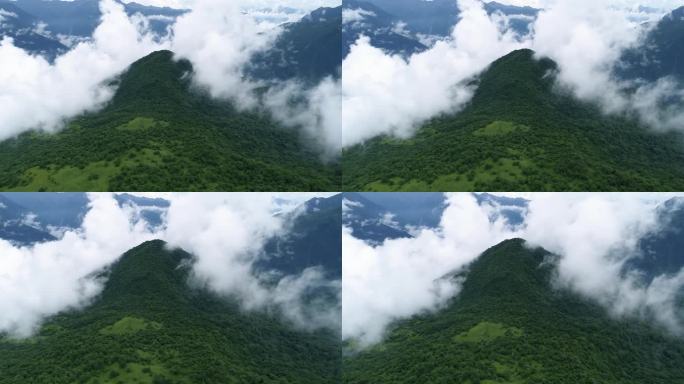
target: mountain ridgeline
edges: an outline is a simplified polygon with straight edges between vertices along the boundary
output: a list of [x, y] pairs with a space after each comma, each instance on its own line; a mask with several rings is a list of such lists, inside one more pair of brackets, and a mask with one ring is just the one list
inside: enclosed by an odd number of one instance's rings
[[201, 287], [189, 282], [193, 257], [182, 250], [168, 250], [163, 241], [150, 241], [130, 250], [108, 269], [99, 274], [100, 279], [106, 280], [102, 293], [86, 308], [62, 313], [47, 320], [36, 335], [28, 339], [16, 340], [0, 337], [0, 383], [155, 383], [338, 383], [340, 371], [339, 333], [329, 330], [311, 332], [301, 331], [283, 321], [277, 313], [241, 310], [235, 299], [218, 297]]
[[0, 189], [7, 191], [23, 190], [36, 191], [95, 191], [126, 190], [168, 191], [185, 190], [258, 191], [265, 190], [292, 191], [327, 191], [339, 189], [339, 167], [334, 161], [324, 162], [316, 145], [308, 142], [298, 129], [284, 127], [261, 112], [238, 111], [227, 100], [214, 100], [192, 84], [193, 67], [187, 60], [175, 60], [170, 51], [159, 51], [139, 60], [111, 84], [116, 90], [115, 96], [102, 110], [73, 119], [65, 129], [55, 134], [30, 132], [0, 144]]
[[520, 238], [502, 243], [486, 251], [460, 277], [465, 277], [461, 292], [442, 310], [397, 322], [382, 343], [361, 351], [350, 350], [344, 355], [343, 383], [386, 383], [447, 382], [477, 384], [514, 383], [526, 384], [547, 383], [663, 384], [678, 382], [684, 377], [684, 340], [675, 337], [645, 321], [630, 317], [614, 318], [603, 308], [567, 290], [554, 288], [552, 282], [556, 257], [541, 249], [529, 249]]
[[567, 91], [557, 88], [555, 80], [558, 65], [548, 58], [536, 59], [533, 51], [519, 49], [497, 60], [471, 84], [477, 87], [471, 102], [460, 113], [435, 117], [423, 125], [412, 139], [398, 139], [381, 136], [343, 151], [343, 185], [346, 190], [391, 191], [558, 191], [670, 191], [684, 189], [684, 141], [678, 133], [658, 133], [641, 125], [632, 116], [606, 116], [597, 106], [577, 100]]

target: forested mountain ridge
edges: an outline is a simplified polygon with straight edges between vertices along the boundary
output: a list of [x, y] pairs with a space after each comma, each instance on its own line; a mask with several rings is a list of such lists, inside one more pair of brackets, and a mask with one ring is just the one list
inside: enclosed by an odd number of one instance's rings
[[284, 127], [263, 113], [238, 111], [227, 100], [214, 100], [191, 83], [192, 67], [188, 61], [175, 59], [170, 51], [159, 51], [139, 60], [111, 84], [116, 87], [115, 97], [102, 110], [73, 119], [65, 129], [55, 134], [29, 132], [0, 144], [0, 189], [7, 191], [20, 190], [39, 191], [109, 191], [114, 190], [183, 191], [260, 191], [267, 190], [290, 191], [327, 191], [339, 189], [339, 168], [335, 161], [324, 161], [317, 145], [309, 142], [297, 129]]
[[103, 292], [86, 308], [64, 312], [47, 320], [34, 337], [26, 339], [0, 338], [0, 383], [134, 383], [339, 383], [339, 333], [328, 330], [309, 332], [298, 330], [275, 313], [241, 310], [235, 299], [219, 297], [189, 281], [192, 256], [181, 250], [168, 250], [163, 241], [151, 241], [134, 248], [123, 255], [120, 260], [98, 275], [106, 281]]
[[461, 291], [443, 310], [396, 322], [383, 342], [366, 350], [349, 350], [344, 359], [344, 383], [435, 383], [446, 382], [469, 383], [629, 383], [676, 383], [684, 377], [684, 341], [649, 323], [634, 317], [615, 318], [609, 315], [607, 310], [565, 289], [557, 289], [551, 284], [557, 258], [542, 249], [529, 249], [520, 238], [506, 241], [484, 252], [460, 277], [465, 278]]
[[435, 117], [423, 125], [411, 139], [398, 139], [381, 136], [343, 151], [343, 187], [348, 190], [387, 191], [627, 191], [670, 191], [684, 189], [684, 139], [678, 133], [659, 133], [641, 125], [632, 116], [610, 116], [603, 114], [599, 107], [576, 99], [569, 92], [557, 87], [555, 82], [556, 64], [548, 58], [537, 59], [532, 50], [518, 50], [497, 60], [471, 84], [477, 87], [473, 98], [463, 110], [456, 114]]

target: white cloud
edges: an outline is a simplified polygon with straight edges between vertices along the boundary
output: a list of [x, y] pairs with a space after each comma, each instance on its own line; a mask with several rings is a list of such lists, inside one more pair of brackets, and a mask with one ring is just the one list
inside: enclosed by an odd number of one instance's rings
[[437, 42], [430, 50], [413, 55], [407, 61], [398, 56], [391, 56], [371, 46], [368, 38], [359, 39], [343, 63], [343, 146], [350, 146], [382, 134], [405, 138], [411, 137], [417, 128], [430, 118], [440, 114], [458, 112], [471, 97], [475, 89], [465, 86], [463, 81], [479, 74], [494, 60], [516, 49], [529, 47], [535, 50], [539, 57], [548, 56], [559, 64], [559, 83], [581, 99], [598, 103], [609, 114], [635, 113], [644, 122], [658, 130], [680, 129], [684, 123], [684, 112], [680, 106], [663, 108], [663, 101], [684, 96], [684, 91], [667, 78], [652, 84], [641, 85], [633, 95], [626, 92], [633, 84], [617, 81], [613, 73], [624, 49], [636, 45], [643, 33], [642, 21], [661, 19], [663, 14], [680, 4], [668, 1], [643, 3], [631, 1], [598, 2], [590, 0], [521, 1], [512, 3], [545, 8], [532, 25], [533, 33], [517, 42], [511, 31], [505, 34], [510, 18], [497, 13], [488, 18], [479, 2], [458, 0], [462, 18], [456, 25], [450, 40]]
[[460, 281], [441, 279], [446, 275], [460, 270], [487, 249], [506, 239], [519, 237], [527, 240], [530, 247], [540, 246], [560, 256], [556, 278], [548, 288], [569, 289], [604, 306], [613, 316], [629, 316], [655, 319], [656, 323], [675, 333], [684, 331], [681, 315], [676, 315], [675, 297], [684, 287], [684, 269], [677, 274], [657, 276], [650, 284], [640, 279], [638, 273], [623, 273], [626, 261], [640, 256], [638, 242], [643, 236], [657, 234], [665, 228], [658, 222], [656, 209], [674, 195], [670, 194], [575, 194], [549, 193], [526, 195], [531, 201], [523, 226], [510, 227], [502, 216], [493, 214], [502, 207], [489, 204], [479, 206], [471, 194], [450, 195], [439, 227], [433, 230], [423, 229], [417, 232], [414, 238], [389, 240], [376, 247], [353, 237], [350, 229], [345, 229], [343, 235], [343, 337], [357, 339], [362, 347], [379, 342], [392, 322], [424, 312], [438, 310], [460, 290]]
[[196, 256], [193, 272], [194, 279], [216, 293], [237, 298], [245, 310], [260, 310], [275, 309], [283, 313], [287, 320], [305, 329], [339, 326], [339, 307], [317, 303], [312, 306], [304, 300], [310, 290], [324, 288], [335, 289], [341, 282], [328, 280], [319, 268], [309, 268], [298, 275], [288, 276], [273, 283], [272, 275], [261, 276], [254, 273], [252, 268], [267, 240], [272, 236], [288, 232], [288, 227], [283, 215], [273, 216], [275, 198], [304, 199], [294, 194], [189, 194], [170, 195], [171, 206], [163, 216], [164, 225], [152, 229], [141, 216], [138, 208], [128, 205], [120, 207], [112, 194], [90, 194], [90, 208], [80, 229], [61, 231], [59, 240], [22, 248], [0, 239], [0, 333], [6, 332], [17, 337], [30, 336], [45, 318], [69, 308], [80, 308], [88, 304], [100, 291], [105, 282], [94, 277], [93, 273], [116, 261], [125, 251], [147, 240], [164, 239], [171, 248], [179, 247]]
[[342, 68], [344, 76], [342, 82], [343, 106], [342, 117], [343, 147], [354, 145], [381, 134], [387, 134], [403, 138], [410, 137], [418, 126], [431, 117], [441, 113], [458, 111], [471, 97], [473, 89], [464, 82], [480, 72], [494, 60], [513, 50], [525, 47], [527, 43], [518, 41], [513, 33], [501, 33], [498, 23], [490, 18], [479, 1], [471, 0], [460, 0], [459, 5], [461, 17], [449, 40], [437, 42], [427, 51], [415, 54], [407, 60], [400, 56], [391, 56], [379, 49], [371, 46], [369, 37], [361, 37], [352, 48], [350, 53], [343, 62]]
[[0, 44], [0, 101], [4, 112], [0, 114], [0, 140], [8, 138], [28, 129], [39, 128], [48, 131], [55, 131], [61, 127], [65, 118], [97, 108], [111, 97], [113, 90], [103, 85], [104, 81], [119, 73], [135, 60], [154, 50], [162, 48], [163, 44], [155, 43], [152, 36], [144, 33], [144, 23], [139, 18], [127, 18], [122, 6], [111, 0], [103, 0], [100, 5], [103, 13], [102, 22], [94, 33], [92, 42], [79, 44], [51, 64], [41, 57], [31, 55], [13, 45], [11, 39], [5, 37]]
[[437, 310], [460, 290], [460, 284], [450, 279], [440, 279], [446, 275], [462, 267], [473, 260], [490, 246], [513, 236], [503, 218], [490, 223], [488, 211], [480, 208], [471, 194], [455, 194], [448, 197], [448, 206], [444, 212], [438, 229], [420, 229], [413, 238], [387, 240], [381, 245], [374, 247], [353, 237], [351, 230], [346, 228], [343, 232], [343, 277], [342, 290], [343, 338], [357, 338], [363, 347], [379, 341], [384, 335], [386, 329], [393, 321], [411, 316], [421, 312]]
[[6, 241], [0, 240], [0, 324], [0, 332], [7, 332], [20, 337], [30, 335], [43, 318], [68, 308], [81, 306], [100, 291], [101, 286], [97, 280], [88, 277], [88, 275], [112, 262], [128, 249], [150, 238], [139, 225], [131, 224], [126, 212], [119, 208], [115, 200], [106, 195], [91, 195], [91, 209], [85, 217], [81, 231], [67, 231], [59, 241], [38, 244], [34, 247], [17, 247]]
[[374, 12], [366, 10], [360, 8], [356, 9], [344, 8], [342, 18], [343, 16], [343, 24], [352, 23], [363, 21], [367, 17], [373, 17], [377, 15]]
[[[192, 11], [178, 18], [170, 35], [158, 41], [148, 29], [147, 19], [137, 15], [129, 18], [121, 5], [112, 0], [101, 0], [102, 20], [91, 41], [80, 42], [52, 64], [38, 56], [33, 56], [14, 46], [11, 39], [4, 39], [0, 45], [0, 101], [4, 107], [0, 118], [0, 140], [6, 139], [28, 130], [37, 129], [53, 132], [63, 127], [66, 120], [82, 113], [97, 110], [110, 100], [115, 90], [105, 85], [107, 81], [123, 71], [134, 61], [156, 50], [172, 49], [179, 58], [190, 59], [195, 69], [194, 81], [215, 97], [231, 100], [240, 109], [266, 108], [286, 125], [303, 126], [303, 131], [321, 145], [327, 155], [336, 156], [341, 144], [340, 121], [341, 106], [339, 82], [328, 79], [313, 87], [306, 87], [295, 82], [288, 82], [268, 94], [274, 98], [261, 104], [256, 95], [257, 89], [266, 83], [245, 77], [244, 68], [254, 53], [270, 48], [282, 29], [244, 14], [244, 8], [264, 5], [260, 1], [246, 0], [227, 2], [219, 0], [206, 0], [192, 4]], [[293, 104], [289, 103], [293, 97], [304, 102]], [[313, 2], [304, 1], [302, 5], [313, 6]]]

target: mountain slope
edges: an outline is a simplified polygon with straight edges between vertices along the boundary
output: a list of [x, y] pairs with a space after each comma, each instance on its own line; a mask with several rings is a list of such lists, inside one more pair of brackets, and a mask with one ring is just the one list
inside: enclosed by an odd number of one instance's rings
[[339, 335], [329, 331], [307, 332], [298, 331], [283, 323], [276, 314], [270, 315], [259, 312], [243, 312], [232, 299], [219, 299], [203, 290], [190, 288], [187, 283], [191, 256], [181, 250], [165, 251], [163, 241], [153, 241], [141, 245], [129, 251], [105, 273], [107, 282], [101, 295], [87, 308], [58, 315], [48, 321], [34, 338], [17, 341], [0, 338], [0, 383], [130, 383], [338, 383], [339, 365]]
[[253, 77], [270, 80], [283, 80], [296, 79], [311, 84], [316, 84], [326, 77], [340, 78], [340, 69], [342, 58], [340, 49], [341, 37], [340, 25], [342, 21], [342, 7], [335, 8], [320, 8], [312, 12], [299, 21], [282, 26], [283, 30], [274, 43], [267, 51], [256, 54], [251, 63], [250, 73]]
[[227, 191], [277, 190], [282, 191], [339, 190], [338, 166], [334, 163], [324, 163], [316, 149], [294, 130], [283, 127], [262, 114], [236, 111], [227, 101], [215, 101], [191, 86], [192, 65], [186, 61], [173, 61], [171, 52], [160, 50], [134, 63], [113, 85], [118, 86], [114, 99], [101, 111], [76, 118], [62, 131], [56, 134], [27, 133], [17, 138], [0, 143], [0, 190], [96, 191], [123, 190], [176, 191], [180, 190]]
[[41, 227], [36, 218], [35, 213], [6, 196], [0, 194], [0, 239], [19, 245], [28, 245], [39, 242], [55, 240], [55, 237]]
[[613, 191], [652, 191], [681, 190], [684, 186], [684, 142], [681, 135], [655, 133], [637, 124], [629, 117], [605, 116], [597, 107], [579, 101], [555, 87], [554, 76], [556, 64], [548, 59], [536, 60], [532, 51], [521, 49], [496, 61], [477, 79], [479, 83], [473, 99], [461, 113], [435, 118], [425, 124], [413, 138], [407, 140], [379, 137], [348, 149], [343, 152], [343, 185], [346, 190], [497, 191]]
[[[428, 48], [414, 38], [397, 32], [397, 27], [400, 20], [376, 6], [366, 1], [349, 0], [344, 2], [344, 10], [350, 15], [358, 15], [344, 20], [342, 26], [342, 54], [344, 58], [349, 54], [351, 47], [359, 38], [362, 35], [370, 37], [372, 45], [392, 54], [400, 54], [404, 56], [409, 56], [415, 53], [423, 51]], [[358, 21], [354, 18], [362, 18]]]
[[39, 28], [40, 21], [34, 16], [26, 12], [14, 2], [8, 1], [0, 1], [0, 41], [5, 37], [11, 37], [14, 45], [31, 53], [36, 54], [44, 55], [47, 59], [52, 60], [59, 54], [66, 52], [67, 47], [54, 38], [45, 31]]
[[656, 24], [654, 28], [648, 31], [642, 42], [637, 47], [627, 50], [621, 58], [621, 64], [617, 69], [617, 75], [623, 79], [652, 82], [667, 76], [672, 76], [684, 85], [684, 7], [680, 7], [667, 15]]
[[301, 209], [302, 211], [297, 210], [288, 217], [290, 224], [286, 234], [274, 237], [265, 245], [264, 256], [256, 265], [257, 269], [261, 271], [275, 271], [283, 275], [298, 275], [308, 268], [320, 267], [328, 279], [338, 280], [342, 279], [342, 246], [340, 233], [341, 223], [341, 212], [342, 194], [326, 198], [317, 198], [307, 201]]
[[521, 239], [504, 242], [488, 250], [470, 266], [461, 293], [444, 309], [436, 313], [423, 315], [397, 323], [383, 343], [365, 351], [347, 354], [344, 363], [344, 383], [487, 383], [581, 383], [628, 384], [646, 383], [663, 384], [677, 382], [684, 378], [684, 341], [669, 336], [635, 319], [613, 319], [601, 308], [567, 291], [553, 289], [550, 282], [553, 269], [550, 255], [541, 249], [528, 250]]

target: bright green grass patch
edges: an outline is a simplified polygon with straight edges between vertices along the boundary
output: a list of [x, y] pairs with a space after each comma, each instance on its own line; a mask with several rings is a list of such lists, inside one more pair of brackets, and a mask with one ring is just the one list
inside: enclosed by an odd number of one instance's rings
[[168, 127], [169, 123], [164, 121], [158, 121], [152, 118], [138, 117], [116, 128], [121, 131], [141, 131], [155, 128], [160, 127]]
[[162, 324], [156, 322], [144, 320], [145, 319], [128, 316], [123, 318], [115, 323], [100, 330], [100, 333], [106, 335], [119, 335], [134, 334], [141, 331], [152, 330], [158, 330], [162, 328]]
[[508, 327], [499, 323], [493, 323], [484, 321], [478, 324], [466, 332], [464, 332], [454, 337], [454, 341], [458, 342], [469, 343], [488, 342], [504, 337], [520, 337], [524, 334], [521, 329], [513, 327]]
[[504, 121], [495, 121], [490, 124], [473, 132], [473, 135], [477, 136], [486, 137], [498, 136], [507, 135], [516, 132], [527, 132], [531, 130], [528, 126], [517, 124], [512, 122]]
[[23, 176], [24, 183], [20, 186], [9, 190], [9, 192], [32, 191], [51, 191], [58, 192], [81, 191], [89, 191], [93, 192], [109, 190], [110, 179], [120, 174], [123, 168], [140, 165], [157, 166], [162, 165], [164, 157], [171, 153], [164, 148], [158, 149], [146, 148], [140, 151], [131, 151], [122, 158], [114, 161], [102, 161], [91, 163], [83, 168], [69, 166], [58, 168], [52, 166], [47, 168], [35, 167], [28, 169]]

